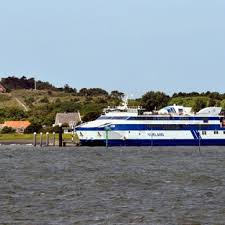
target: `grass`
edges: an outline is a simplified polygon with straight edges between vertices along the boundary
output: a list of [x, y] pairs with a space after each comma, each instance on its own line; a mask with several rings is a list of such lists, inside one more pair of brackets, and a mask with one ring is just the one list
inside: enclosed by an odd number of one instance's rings
[[[33, 134], [21, 134], [14, 133], [10, 134], [0, 134], [0, 142], [3, 141], [32, 141], [34, 137]], [[63, 139], [69, 141], [67, 140], [72, 140], [72, 134], [63, 134]], [[49, 134], [49, 139], [53, 139], [53, 134]], [[43, 141], [46, 140], [46, 134], [43, 134]], [[37, 139], [39, 142], [40, 138], [40, 134], [37, 134]], [[58, 140], [59, 136], [60, 135], [56, 134], [56, 140]], [[75, 140], [78, 140], [76, 136], [75, 135]]]
[[0, 104], [0, 108], [12, 107], [22, 109], [22, 108], [15, 99], [10, 99], [12, 100], [5, 101], [1, 101]]
[[0, 108], [11, 107], [16, 107], [20, 108], [20, 106], [16, 100], [9, 94], [5, 93], [7, 94], [3, 93], [0, 93]]
[[[78, 108], [80, 108], [80, 112], [82, 116], [86, 114], [87, 112], [98, 111], [102, 111], [102, 108], [104, 108], [110, 105], [115, 103], [111, 102], [111, 104], [109, 98], [102, 96], [89, 97], [79, 96], [69, 93], [53, 91], [41, 90], [33, 91], [35, 90], [31, 90], [17, 89], [19, 90], [14, 90], [9, 93], [1, 94], [0, 95], [0, 108], [12, 107], [24, 110], [24, 107], [20, 105], [16, 99], [16, 98], [25, 105], [27, 109], [31, 110], [35, 107], [39, 107], [44, 106], [49, 103], [54, 103], [59, 100], [59, 101], [63, 103], [66, 102], [71, 102], [71, 105], [77, 105], [73, 107]], [[62, 110], [63, 112], [66, 110]]]
[[40, 106], [47, 103], [40, 101], [44, 99], [45, 98], [47, 98], [50, 103], [54, 103], [58, 98], [61, 102], [69, 101], [79, 103], [81, 103], [85, 101], [85, 97], [77, 96], [72, 95], [74, 94], [66, 93], [62, 92], [52, 91], [50, 93], [46, 90], [38, 90], [36, 91], [32, 90], [28, 90], [21, 89], [17, 90], [14, 90], [9, 93], [0, 94], [0, 108], [10, 107], [23, 108], [16, 100], [15, 98], [17, 98], [28, 108], [32, 107], [29, 103], [30, 101], [33, 105], [38, 106]]

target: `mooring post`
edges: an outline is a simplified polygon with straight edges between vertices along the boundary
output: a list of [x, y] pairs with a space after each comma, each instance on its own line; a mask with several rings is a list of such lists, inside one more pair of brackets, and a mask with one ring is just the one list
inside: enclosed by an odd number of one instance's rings
[[105, 135], [106, 139], [105, 137], [106, 144], [106, 148], [108, 148], [109, 144], [108, 146], [109, 132], [111, 130], [110, 127], [105, 127]]
[[62, 147], [63, 143], [63, 138], [62, 137], [63, 133], [62, 124], [59, 124], [59, 147]]
[[46, 135], [46, 146], [49, 146], [49, 132], [47, 132]]
[[53, 146], [55, 146], [55, 132], [53, 132]]
[[151, 129], [151, 151], [153, 148], [153, 139], [152, 126]]
[[108, 130], [106, 130], [106, 146], [108, 149]]
[[33, 139], [33, 146], [36, 147], [37, 143], [37, 133], [35, 131], [34, 133], [33, 136], [34, 134]]
[[71, 140], [73, 144], [74, 142], [74, 131], [72, 131], [72, 137]]
[[40, 136], [40, 147], [42, 147], [43, 143], [43, 133], [41, 131]]

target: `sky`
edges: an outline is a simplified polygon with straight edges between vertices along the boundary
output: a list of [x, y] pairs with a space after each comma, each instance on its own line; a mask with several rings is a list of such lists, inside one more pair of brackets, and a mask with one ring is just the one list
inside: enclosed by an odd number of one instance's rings
[[129, 95], [137, 97], [150, 90], [162, 91], [168, 94], [181, 91], [189, 92], [194, 91], [212, 91], [225, 92], [225, 0], [63, 0], [9, 0], [5, 1], [1, 0], [0, 9], [0, 77], [13, 76], [25, 76], [47, 81], [57, 86], [63, 86], [67, 83], [71, 86], [79, 89], [85, 87], [97, 87], [109, 90], [119, 90]]

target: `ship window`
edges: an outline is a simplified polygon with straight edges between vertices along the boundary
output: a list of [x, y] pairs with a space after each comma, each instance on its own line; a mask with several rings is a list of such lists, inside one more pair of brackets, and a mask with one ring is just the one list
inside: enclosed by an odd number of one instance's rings
[[206, 135], [206, 131], [202, 131], [202, 135]]
[[208, 123], [208, 119], [204, 119], [203, 121], [204, 123]]
[[181, 114], [183, 113], [183, 109], [178, 109], [180, 115]]
[[215, 132], [214, 130], [214, 134], [217, 134], [220, 133], [216, 130]]
[[223, 134], [225, 134], [225, 131], [223, 131]]
[[222, 122], [222, 127], [225, 127], [225, 119], [223, 117]]

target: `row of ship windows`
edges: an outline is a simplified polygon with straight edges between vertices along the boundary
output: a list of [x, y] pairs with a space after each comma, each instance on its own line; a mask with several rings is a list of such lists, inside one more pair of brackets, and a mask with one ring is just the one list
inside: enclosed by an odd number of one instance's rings
[[[202, 135], [207, 135], [207, 131], [202, 131]], [[214, 133], [215, 134], [219, 134], [219, 131], [215, 130]], [[80, 132], [80, 136], [83, 136], [83, 134], [84, 133]], [[100, 132], [97, 133], [101, 136]], [[223, 131], [223, 134], [225, 134], [225, 131]], [[140, 131], [139, 134], [140, 135], [141, 135]], [[129, 133], [131, 132], [130, 130]]]
[[[97, 119], [101, 120], [106, 119], [123, 120], [127, 120], [125, 119], [130, 120], [203, 120], [204, 123], [208, 123], [209, 118], [205, 117], [146, 117], [148, 116], [144, 117], [118, 117], [120, 116], [116, 117], [112, 117], [102, 116]], [[212, 117], [209, 119], [214, 120], [218, 120], [218, 117]]]
[[219, 125], [197, 124], [165, 124], [167, 125], [163, 124], [164, 125], [160, 124], [161, 125], [156, 124], [152, 124], [150, 125], [145, 125], [146, 129], [151, 130], [149, 129], [154, 129], [171, 130], [177, 130], [191, 128], [202, 129], [202, 130], [210, 128], [212, 128], [213, 125], [214, 127], [214, 128], [218, 126], [219, 128]]
[[[130, 120], [203, 120], [204, 123], [208, 123], [209, 118], [205, 117], [131, 117], [127, 119]], [[219, 119], [214, 117], [209, 119], [213, 120], [211, 119], [215, 120], [217, 120]]]
[[[202, 135], [207, 135], [207, 131], [202, 131]], [[219, 131], [215, 130], [214, 133], [215, 134], [219, 134]], [[225, 131], [223, 131], [223, 134], [225, 134]], [[141, 135], [141, 133], [138, 134]], [[131, 132], [130, 130], [129, 133]]]
[[[207, 131], [202, 131], [202, 135], [207, 135]], [[215, 129], [214, 134], [219, 134], [219, 132], [220, 131], [216, 130]], [[223, 131], [223, 134], [225, 134], [225, 131]]]

